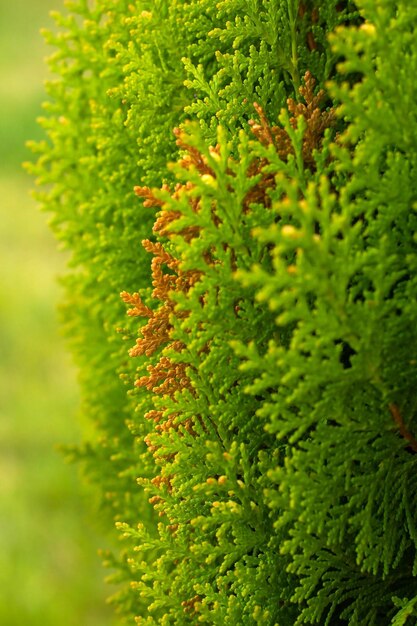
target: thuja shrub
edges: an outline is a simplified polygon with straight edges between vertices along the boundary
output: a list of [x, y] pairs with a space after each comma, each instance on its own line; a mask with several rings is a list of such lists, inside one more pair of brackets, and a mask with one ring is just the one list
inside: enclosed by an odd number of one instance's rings
[[[326, 1], [320, 20], [307, 5], [290, 2], [230, 2], [217, 4], [211, 0], [142, 2], [122, 0], [66, 1], [67, 14], [53, 13], [58, 28], [44, 35], [55, 50], [48, 63], [55, 77], [47, 83], [48, 100], [41, 123], [47, 133], [47, 140], [31, 147], [40, 156], [36, 164], [30, 166], [42, 187], [37, 196], [45, 209], [52, 214], [51, 225], [63, 247], [71, 252], [70, 270], [63, 279], [65, 294], [62, 317], [80, 373], [83, 410], [96, 432], [84, 449], [73, 452], [87, 464], [91, 476], [95, 475], [112, 515], [132, 506], [129, 498], [138, 496], [134, 480], [138, 449], [126, 426], [137, 402], [126, 397], [126, 388], [116, 373], [122, 373], [127, 381], [133, 377], [136, 366], [127, 358], [125, 345], [114, 331], [118, 326], [127, 336], [137, 328], [127, 323], [119, 292], [150, 288], [150, 267], [140, 241], [149, 235], [154, 216], [134, 199], [133, 187], [138, 184], [158, 185], [173, 180], [167, 164], [178, 153], [173, 129], [190, 117], [199, 119], [206, 138], [212, 137], [219, 120], [230, 129], [231, 136], [253, 116], [253, 98], [269, 112], [278, 111], [288, 96], [294, 95], [294, 80], [311, 65], [323, 81], [332, 70], [335, 58], [326, 42], [326, 30], [356, 15], [349, 4], [345, 8]], [[127, 471], [125, 481], [120, 474]]]
[[40, 194], [59, 237], [72, 252], [63, 316], [79, 366], [85, 413], [96, 426], [96, 436], [79, 451], [121, 534], [121, 549], [108, 559], [122, 588], [115, 601], [129, 624], [223, 624], [399, 626], [417, 621], [416, 434], [415, 414], [417, 259], [415, 182], [417, 121], [416, 108], [417, 10], [404, 1], [382, 0], [303, 2], [297, 0], [208, 2], [124, 2], [102, 1], [69, 3], [69, 16], [56, 16], [62, 33], [49, 36], [58, 49], [51, 61], [60, 78], [48, 86], [51, 99], [43, 122], [49, 138], [35, 148], [41, 156], [33, 168], [48, 189]]

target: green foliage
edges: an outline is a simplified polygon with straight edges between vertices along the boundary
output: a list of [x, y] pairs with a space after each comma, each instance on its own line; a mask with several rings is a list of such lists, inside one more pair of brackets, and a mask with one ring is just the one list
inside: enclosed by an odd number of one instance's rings
[[299, 199], [301, 184], [294, 189], [295, 176], [286, 183], [287, 203], [276, 197], [276, 212], [293, 224], [290, 228], [256, 229], [256, 238], [272, 247], [273, 271], [255, 267], [251, 273], [240, 273], [244, 286], [256, 286], [259, 298], [275, 313], [277, 329], [290, 329], [290, 340], [281, 345], [273, 338], [267, 352], [240, 344], [239, 352], [257, 375], [248, 392], [255, 395], [269, 389], [272, 397], [257, 411], [268, 431], [287, 444], [285, 462], [268, 473], [276, 488], [267, 491], [270, 508], [276, 511], [278, 528], [288, 528], [288, 539], [281, 545], [281, 553], [291, 555], [290, 571], [300, 579], [293, 597], [303, 607], [296, 623], [388, 624], [396, 621], [393, 596], [416, 593], [416, 536], [413, 518], [417, 502], [411, 474], [415, 465], [416, 443], [410, 432], [415, 406], [414, 392], [416, 335], [414, 317], [415, 299], [416, 227], [414, 175], [416, 153], [411, 138], [415, 131], [412, 109], [404, 127], [404, 102], [413, 102], [415, 86], [408, 78], [415, 69], [417, 49], [410, 49], [416, 11], [401, 3], [363, 3], [364, 24], [358, 28], [338, 30], [332, 38], [337, 52], [346, 58], [337, 70], [347, 78], [360, 72], [361, 80], [351, 88], [348, 81], [332, 88], [333, 96], [342, 102], [339, 111], [350, 123], [345, 133], [331, 149], [333, 160], [322, 175], [319, 168]]
[[337, 24], [356, 19], [358, 14], [351, 2], [343, 9], [335, 2], [321, 2], [319, 8], [312, 3], [304, 3], [297, 0], [250, 0], [228, 0], [217, 3], [219, 19], [226, 20], [225, 26], [217, 26], [208, 33], [217, 44], [216, 55], [217, 66], [212, 79], [207, 79], [207, 68], [201, 64], [197, 65], [185, 57], [184, 61], [188, 76], [185, 84], [198, 93], [202, 92], [204, 96], [185, 108], [186, 113], [199, 119], [209, 142], [215, 142], [217, 123], [225, 126], [233, 137], [242, 126], [248, 128], [247, 123], [253, 116], [253, 101], [258, 102], [268, 114], [275, 116], [284, 104], [287, 97], [299, 97], [298, 91], [302, 77], [309, 69], [321, 85], [331, 74], [336, 58], [327, 42], [327, 35]]
[[[68, 31], [54, 40], [60, 51], [53, 60], [63, 79], [50, 87], [49, 143], [39, 146], [41, 182], [54, 184], [44, 197], [62, 239], [73, 251], [74, 272], [69, 276], [66, 318], [80, 362], [87, 414], [97, 421], [105, 440], [86, 452], [86, 459], [110, 499], [125, 543], [117, 563], [117, 580], [128, 580], [117, 600], [122, 611], [140, 624], [248, 624], [399, 625], [415, 614], [417, 551], [415, 470], [417, 442], [413, 435], [416, 321], [415, 89], [417, 12], [405, 3], [385, 0], [353, 2], [237, 1], [227, 2], [96, 3], [71, 5], [82, 18], [58, 18]], [[127, 334], [133, 344], [134, 317], [144, 317], [128, 363], [113, 333], [122, 316], [115, 296], [120, 290], [131, 308]], [[127, 401], [115, 372], [119, 370], [135, 389]], [[151, 268], [139, 246], [154, 254]], [[141, 205], [131, 197], [137, 183]], [[321, 89], [330, 77], [328, 100]], [[153, 232], [151, 207], [158, 207]]]

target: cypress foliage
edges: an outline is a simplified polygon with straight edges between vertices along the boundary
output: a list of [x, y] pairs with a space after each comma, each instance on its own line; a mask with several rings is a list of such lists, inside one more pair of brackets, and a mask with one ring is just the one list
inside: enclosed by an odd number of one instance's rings
[[[128, 619], [140, 624], [224, 624], [400, 626], [417, 619], [416, 489], [413, 480], [417, 449], [415, 420], [416, 278], [416, 88], [412, 79], [417, 65], [417, 11], [404, 1], [301, 2], [297, 0], [133, 3], [103, 1], [70, 3], [70, 17], [56, 17], [64, 32], [52, 38], [59, 51], [51, 61], [62, 78], [48, 87], [52, 100], [44, 123], [50, 139], [36, 148], [42, 155], [34, 168], [42, 183], [53, 184], [41, 197], [60, 238], [73, 252], [71, 273], [66, 277], [65, 320], [80, 367], [86, 414], [96, 423], [101, 438], [80, 452], [108, 500], [124, 540], [120, 555], [108, 561], [118, 568], [117, 580], [126, 580], [116, 602]], [[122, 323], [131, 346], [129, 357], [114, 328]], [[127, 395], [117, 372], [135, 389]], [[128, 322], [123, 322], [123, 302], [129, 306]]]

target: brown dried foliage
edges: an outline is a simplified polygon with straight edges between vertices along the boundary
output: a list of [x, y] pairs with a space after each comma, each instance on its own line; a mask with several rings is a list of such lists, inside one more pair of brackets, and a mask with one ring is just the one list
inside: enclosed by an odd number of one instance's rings
[[[298, 89], [305, 103], [298, 103], [292, 98], [287, 100], [288, 109], [291, 114], [290, 121], [292, 128], [296, 129], [300, 117], [303, 116], [306, 122], [306, 128], [303, 138], [302, 155], [305, 167], [314, 171], [315, 167], [313, 151], [321, 148], [325, 130], [333, 126], [336, 120], [335, 111], [333, 107], [328, 110], [321, 110], [326, 97], [325, 91], [321, 89], [315, 96], [314, 91], [316, 81], [308, 70], [303, 78], [304, 84]], [[281, 126], [271, 126], [263, 109], [258, 103], [254, 103], [254, 107], [258, 115], [258, 121], [250, 120], [249, 123], [256, 138], [265, 146], [273, 144], [281, 160], [287, 161], [289, 154], [294, 155], [294, 149], [288, 132]], [[251, 203], [262, 203], [266, 207], [270, 207], [270, 199], [267, 191], [275, 186], [275, 177], [271, 174], [264, 174], [256, 186], [250, 190], [245, 199], [243, 211], [247, 211]], [[267, 162], [263, 159], [257, 159], [251, 164], [248, 173], [250, 177], [262, 172]]]
[[[147, 317], [147, 322], [141, 329], [135, 345], [130, 351], [130, 357], [144, 355], [151, 357], [167, 347], [179, 353], [185, 348], [182, 343], [171, 339], [172, 324], [171, 320], [174, 313], [177, 318], [185, 317], [186, 313], [174, 312], [175, 304], [170, 296], [171, 292], [187, 292], [199, 279], [200, 273], [196, 271], [182, 271], [177, 260], [168, 252], [160, 242], [153, 242], [148, 239], [141, 242], [145, 249], [153, 255], [151, 267], [153, 292], [151, 296], [159, 302], [159, 306], [154, 311], [145, 305], [138, 293], [130, 294], [122, 291], [121, 296], [124, 302], [129, 305], [128, 316]], [[162, 354], [156, 364], [147, 365], [147, 373], [136, 380], [135, 385], [146, 388], [154, 394], [173, 398], [176, 392], [187, 388], [193, 391], [188, 377], [186, 364], [176, 362]], [[150, 188], [137, 186], [134, 192], [144, 199], [143, 206], [151, 208], [160, 208], [153, 227], [154, 233], [169, 239], [172, 234], [170, 227], [180, 216], [178, 212], [164, 208], [164, 202], [158, 198]], [[175, 131], [177, 136], [177, 144], [188, 151], [181, 163], [184, 168], [196, 167], [201, 174], [212, 173], [198, 150], [184, 144], [179, 131]], [[146, 413], [145, 417], [154, 423], [153, 433], [163, 433], [172, 429], [179, 430], [174, 419], [179, 415], [174, 413], [164, 418], [164, 411], [155, 409]], [[162, 491], [172, 492], [172, 475], [158, 475], [150, 482]], [[192, 189], [191, 183], [178, 183], [172, 193], [167, 185], [162, 185], [162, 191], [169, 191], [172, 197], [176, 198]], [[164, 497], [157, 495], [150, 498], [149, 502], [159, 510], [159, 515], [164, 516]], [[185, 228], [180, 234], [186, 241], [190, 241], [199, 234], [199, 228]], [[151, 453], [158, 454], [160, 446], [155, 443], [155, 437], [150, 434], [144, 439]], [[181, 422], [184, 429], [194, 435], [193, 423], [191, 419]], [[194, 210], [198, 211], [198, 200], [191, 200]]]
[[[310, 169], [315, 169], [315, 164], [313, 152], [321, 148], [325, 130], [335, 125], [336, 118], [335, 110], [332, 106], [329, 110], [323, 110], [322, 106], [326, 98], [326, 92], [322, 89], [315, 95], [314, 90], [316, 81], [308, 70], [304, 77], [304, 85], [300, 86], [299, 92], [305, 102], [297, 102], [290, 97], [287, 101], [288, 110], [291, 114], [290, 121], [292, 128], [296, 129], [301, 116], [305, 119], [306, 127], [303, 138], [302, 155], [305, 166]], [[280, 158], [286, 162], [288, 155], [294, 154], [294, 149], [288, 132], [280, 126], [270, 126], [262, 107], [258, 103], [253, 104], [258, 114], [260, 122], [250, 121], [253, 133], [264, 146], [272, 143], [275, 147]]]

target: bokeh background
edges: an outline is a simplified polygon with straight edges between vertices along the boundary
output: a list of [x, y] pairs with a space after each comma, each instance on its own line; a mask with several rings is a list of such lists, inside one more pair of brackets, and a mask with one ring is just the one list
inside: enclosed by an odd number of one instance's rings
[[50, 53], [40, 34], [40, 27], [54, 27], [48, 12], [62, 9], [63, 0], [0, 0], [0, 354], [0, 625], [6, 626], [107, 626], [114, 623], [111, 610], [104, 602], [110, 591], [103, 582], [105, 575], [97, 549], [107, 545], [99, 524], [93, 520], [88, 489], [80, 480], [76, 467], [66, 464], [62, 454], [56, 448], [57, 444], [77, 443], [80, 439], [82, 426], [77, 419], [78, 403], [76, 375], [59, 332], [56, 309], [61, 293], [56, 278], [66, 265], [46, 224], [47, 216], [41, 213], [30, 195], [33, 182], [21, 167], [21, 162], [32, 159], [24, 141], [43, 137], [35, 119], [41, 114], [41, 102], [45, 99], [43, 82], [47, 76], [45, 57]]

